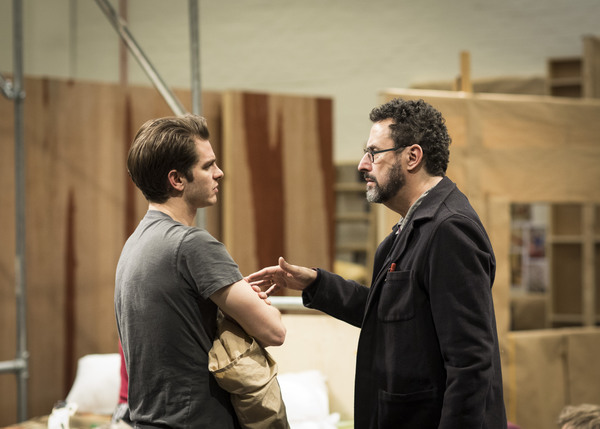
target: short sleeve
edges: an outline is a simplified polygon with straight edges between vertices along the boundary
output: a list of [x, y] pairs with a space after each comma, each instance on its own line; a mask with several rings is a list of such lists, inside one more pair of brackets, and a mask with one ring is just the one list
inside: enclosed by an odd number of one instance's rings
[[201, 297], [206, 299], [220, 289], [237, 282], [243, 278], [238, 267], [223, 244], [210, 235], [207, 231], [193, 227], [188, 233], [181, 243], [177, 258], [178, 270], [188, 283], [195, 286]]

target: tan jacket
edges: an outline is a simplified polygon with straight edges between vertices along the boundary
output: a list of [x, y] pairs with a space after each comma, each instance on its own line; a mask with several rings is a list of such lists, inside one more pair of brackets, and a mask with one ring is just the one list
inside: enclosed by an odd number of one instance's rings
[[236, 322], [221, 316], [218, 321], [218, 332], [212, 348], [209, 352], [209, 370], [214, 376], [220, 386], [231, 394], [231, 400], [241, 426], [248, 429], [289, 429], [285, 407], [277, 379], [277, 364], [266, 350], [253, 338], [248, 335]]

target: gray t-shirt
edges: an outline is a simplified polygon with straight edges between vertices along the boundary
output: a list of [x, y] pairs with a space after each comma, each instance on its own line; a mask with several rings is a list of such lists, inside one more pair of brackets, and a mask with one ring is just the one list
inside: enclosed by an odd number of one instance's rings
[[205, 428], [237, 428], [238, 424], [227, 393], [220, 388], [208, 370], [208, 353], [216, 332], [216, 317], [217, 307], [209, 298], [213, 293], [242, 279], [239, 269], [223, 245], [204, 230], [183, 225], [162, 212], [149, 210], [123, 248], [116, 271], [115, 308], [118, 328], [123, 347], [129, 378], [128, 400], [132, 419], [138, 427]]

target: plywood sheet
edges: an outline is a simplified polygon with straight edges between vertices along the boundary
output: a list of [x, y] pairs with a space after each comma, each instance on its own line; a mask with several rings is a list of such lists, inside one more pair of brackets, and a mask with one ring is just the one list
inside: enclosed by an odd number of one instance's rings
[[[173, 115], [164, 101], [152, 88], [33, 78], [25, 81], [26, 209], [26, 267], [29, 368], [29, 415], [47, 415], [55, 402], [65, 398], [74, 379], [78, 359], [89, 353], [116, 353], [118, 342], [113, 306], [114, 274], [122, 246], [147, 209], [147, 203], [126, 174], [126, 156], [133, 137], [142, 123], [153, 118]], [[225, 168], [225, 176], [241, 187], [225, 187], [222, 196], [230, 193], [234, 202], [229, 217], [236, 238], [237, 258], [264, 249], [276, 249], [297, 262], [330, 267], [333, 245], [333, 175], [330, 100], [264, 96], [269, 114], [253, 120], [254, 110], [241, 108], [229, 119], [243, 125], [249, 120], [253, 134], [246, 134], [246, 129], [232, 127], [242, 135], [232, 141], [232, 153], [246, 154], [245, 142], [263, 138], [278, 150], [279, 167], [271, 157], [272, 146], [260, 147], [261, 163], [238, 163]], [[0, 260], [0, 360], [13, 360], [16, 354], [15, 283], [15, 230], [13, 104], [0, 97], [0, 173], [5, 189], [0, 195], [0, 220], [2, 224]], [[221, 143], [223, 120], [221, 93], [204, 92], [202, 114], [207, 117], [212, 143], [221, 166], [225, 160]], [[16, 385], [14, 374], [2, 374], [0, 385], [0, 427], [16, 422]], [[256, 247], [248, 246], [244, 229], [250, 220], [246, 211], [274, 200], [273, 185], [281, 190], [277, 196], [279, 204], [250, 231], [260, 231]], [[206, 229], [221, 239], [222, 200], [221, 205], [205, 210]], [[191, 104], [189, 90], [174, 91], [186, 107]], [[270, 192], [258, 194], [245, 187], [252, 176], [255, 187], [263, 187]], [[266, 177], [264, 170], [275, 171]], [[268, 261], [274, 263], [278, 254]]]
[[[25, 105], [26, 189], [26, 258], [27, 316], [29, 363], [29, 415], [47, 414], [55, 402], [66, 397], [75, 375], [77, 359], [86, 354], [117, 352], [117, 335], [113, 307], [114, 273], [122, 245], [147, 209], [147, 204], [126, 173], [126, 155], [134, 135], [142, 122], [155, 117], [173, 115], [155, 89], [144, 87], [125, 89], [117, 85], [30, 78], [25, 81], [27, 96]], [[2, 319], [0, 326], [0, 360], [12, 360], [16, 357], [15, 264], [14, 144], [12, 103], [2, 98], [0, 105], [0, 152], [2, 183], [6, 184], [0, 207], [0, 220], [4, 226], [0, 251], [0, 312]], [[0, 426], [16, 421], [16, 385], [13, 374], [3, 374], [4, 381], [0, 384]], [[220, 127], [220, 96], [215, 93], [206, 95], [207, 116]], [[210, 227], [218, 231], [220, 222], [217, 216], [208, 214]], [[189, 91], [178, 91], [181, 100], [189, 99]], [[218, 142], [220, 131], [217, 127], [213, 134]]]
[[[118, 245], [123, 236], [122, 223], [118, 221], [124, 194], [114, 184], [124, 173], [117, 168], [124, 163], [122, 151], [115, 150], [114, 142], [121, 141], [123, 126], [123, 104], [116, 88], [99, 84], [76, 85], [71, 82], [42, 79], [26, 79], [27, 98], [25, 103], [26, 207], [26, 268], [29, 369], [29, 413], [46, 414], [56, 401], [64, 398], [73, 380], [77, 357], [89, 350], [100, 352], [115, 350], [116, 334], [112, 301], [114, 282], [114, 264], [119, 252]], [[13, 263], [14, 245], [3, 246], [2, 264]], [[11, 269], [10, 275], [2, 280], [2, 290], [14, 286], [14, 273]], [[14, 300], [2, 300], [3, 311], [13, 312]], [[2, 148], [12, 147], [11, 135], [2, 134]], [[3, 178], [8, 187], [14, 186], [14, 174]], [[4, 343], [4, 335], [1, 349], [14, 351], [13, 343]], [[15, 329], [14, 320], [4, 326]], [[14, 397], [14, 392], [8, 393], [2, 397]], [[14, 216], [14, 201], [9, 206]]]
[[224, 242], [245, 275], [262, 267], [276, 264], [278, 256], [283, 256], [293, 263], [331, 269], [333, 256], [333, 222], [334, 210], [332, 144], [332, 101], [327, 99], [230, 91], [224, 94], [223, 139], [224, 167]]
[[568, 403], [567, 393], [567, 341], [565, 335], [558, 331], [546, 330], [548, 331], [533, 331], [511, 332], [508, 337], [508, 364], [503, 374], [506, 407], [508, 420], [517, 424], [521, 427], [531, 429], [541, 429], [555, 427], [555, 422], [562, 407]]
[[598, 356], [600, 355], [600, 329], [584, 329], [575, 332], [567, 337], [567, 353], [569, 357], [567, 370], [568, 376], [568, 384], [567, 389], [568, 403], [573, 404], [592, 403], [596, 404], [600, 402], [600, 366], [596, 364]]

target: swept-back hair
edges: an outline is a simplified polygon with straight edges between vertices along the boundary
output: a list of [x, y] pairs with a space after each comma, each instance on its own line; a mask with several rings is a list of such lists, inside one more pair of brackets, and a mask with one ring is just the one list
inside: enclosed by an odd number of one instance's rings
[[151, 202], [163, 203], [170, 197], [172, 189], [168, 179], [168, 173], [172, 170], [176, 170], [182, 174], [190, 181], [192, 180], [191, 169], [198, 161], [198, 157], [195, 140], [209, 140], [209, 132], [204, 117], [193, 115], [186, 115], [182, 117], [167, 117], [150, 120], [143, 124], [136, 134], [128, 154], [127, 165], [128, 172], [136, 186], [140, 189], [147, 200]]

